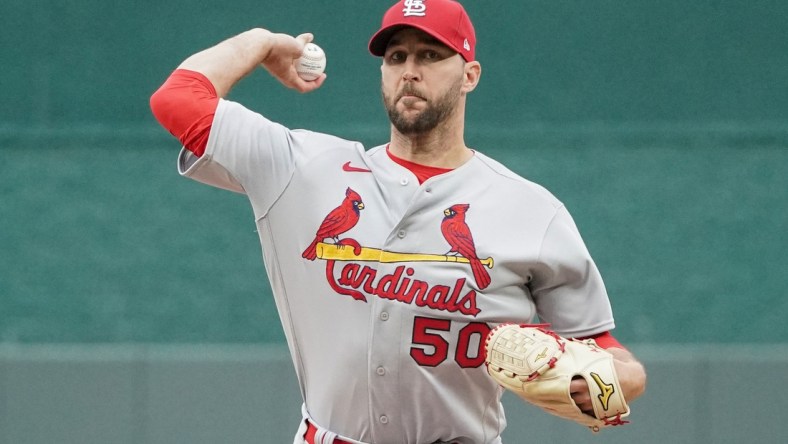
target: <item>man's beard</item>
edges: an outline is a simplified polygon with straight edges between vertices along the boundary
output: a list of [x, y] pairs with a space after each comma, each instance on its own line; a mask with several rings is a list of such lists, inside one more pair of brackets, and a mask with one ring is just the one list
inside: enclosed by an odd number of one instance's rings
[[460, 81], [457, 81], [444, 95], [438, 98], [433, 103], [428, 103], [426, 108], [415, 118], [410, 119], [404, 116], [404, 114], [397, 110], [396, 105], [402, 97], [407, 94], [415, 95], [421, 97], [420, 93], [408, 83], [397, 96], [395, 101], [390, 100], [390, 97], [383, 93], [384, 104], [390, 120], [392, 124], [401, 134], [408, 135], [414, 135], [423, 134], [432, 131], [454, 111], [460, 98]]

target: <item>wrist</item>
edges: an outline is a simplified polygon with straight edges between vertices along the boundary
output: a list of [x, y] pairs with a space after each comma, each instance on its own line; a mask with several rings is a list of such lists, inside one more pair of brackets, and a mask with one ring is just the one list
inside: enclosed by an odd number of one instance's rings
[[647, 379], [645, 369], [641, 363], [635, 360], [629, 360], [623, 361], [618, 359], [614, 359], [614, 364], [621, 388], [625, 399], [629, 402], [634, 400], [641, 396], [645, 391]]
[[262, 62], [268, 55], [271, 51], [272, 46], [271, 41], [271, 37], [273, 33], [263, 28], [253, 28], [230, 39], [239, 58], [246, 61], [247, 65], [253, 68]]

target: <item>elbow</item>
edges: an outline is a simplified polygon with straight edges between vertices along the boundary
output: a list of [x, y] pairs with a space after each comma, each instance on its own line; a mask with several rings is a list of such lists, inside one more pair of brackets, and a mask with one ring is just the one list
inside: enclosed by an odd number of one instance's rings
[[209, 80], [201, 74], [183, 70], [176, 70], [158, 90], [154, 92], [150, 98], [150, 108], [157, 121], [174, 136], [188, 149], [199, 156], [204, 152], [213, 119], [219, 100]]
[[152, 113], [156, 120], [165, 128], [169, 128], [168, 123], [172, 120], [171, 111], [177, 107], [177, 104], [173, 104], [171, 98], [172, 96], [165, 91], [165, 85], [163, 85], [152, 94], [149, 100], [149, 105]]

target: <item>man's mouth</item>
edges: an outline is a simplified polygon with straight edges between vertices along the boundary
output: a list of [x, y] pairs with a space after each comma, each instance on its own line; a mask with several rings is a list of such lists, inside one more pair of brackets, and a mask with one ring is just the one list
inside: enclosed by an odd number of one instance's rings
[[399, 102], [403, 104], [406, 108], [410, 108], [415, 107], [417, 103], [421, 102], [425, 100], [418, 96], [412, 95], [405, 95], [400, 98]]
[[399, 93], [398, 100], [403, 99], [407, 99], [411, 101], [420, 100], [424, 100], [424, 98], [416, 91], [409, 88], [405, 88], [400, 94]]

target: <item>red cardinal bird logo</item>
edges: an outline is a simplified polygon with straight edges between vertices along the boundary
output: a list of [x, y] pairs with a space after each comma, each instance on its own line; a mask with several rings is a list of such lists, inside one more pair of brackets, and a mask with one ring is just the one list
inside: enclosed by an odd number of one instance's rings
[[477, 255], [473, 238], [470, 230], [465, 220], [466, 213], [469, 208], [470, 204], [455, 204], [443, 212], [445, 216], [441, 223], [441, 231], [444, 237], [451, 247], [449, 253], [455, 253], [467, 258], [470, 264], [476, 283], [480, 289], [484, 289], [491, 283], [491, 279]]
[[309, 260], [315, 260], [317, 256], [316, 249], [317, 244], [327, 238], [332, 238], [338, 244], [340, 244], [339, 235], [351, 229], [358, 223], [360, 216], [360, 211], [365, 207], [359, 194], [354, 191], [350, 188], [347, 188], [344, 199], [341, 204], [330, 212], [325, 218], [318, 229], [314, 241], [302, 252], [302, 257]]

